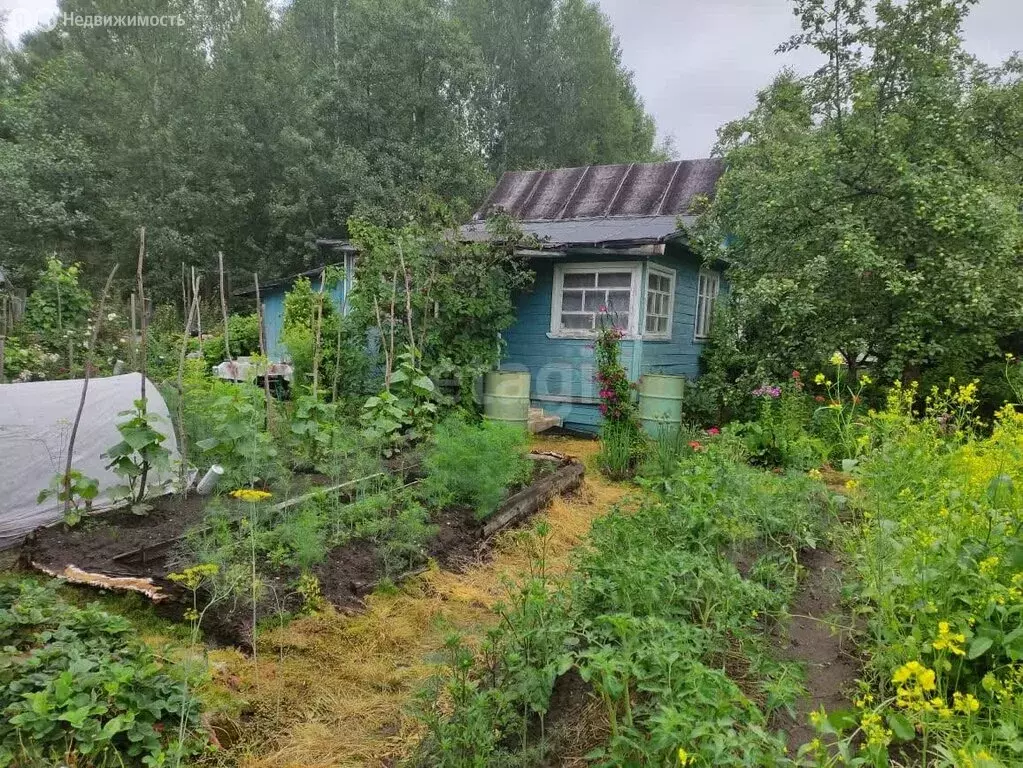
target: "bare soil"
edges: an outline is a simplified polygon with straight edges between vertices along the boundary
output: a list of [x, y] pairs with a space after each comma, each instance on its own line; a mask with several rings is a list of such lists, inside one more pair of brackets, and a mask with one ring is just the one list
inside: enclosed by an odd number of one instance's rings
[[792, 752], [815, 737], [816, 733], [809, 721], [809, 714], [823, 707], [828, 712], [849, 707], [849, 696], [858, 675], [859, 665], [854, 653], [854, 645], [841, 610], [840, 595], [842, 564], [834, 554], [824, 549], [802, 551], [799, 561], [805, 570], [803, 581], [790, 608], [791, 619], [779, 636], [781, 659], [804, 663], [806, 668], [806, 695], [797, 702], [795, 720], [783, 715], [773, 725], [787, 733], [789, 747]]
[[[23, 565], [37, 564], [57, 572], [72, 564], [84, 570], [114, 576], [148, 577], [170, 594], [182, 596], [181, 590], [166, 577], [181, 565], [175, 560], [183, 535], [203, 524], [207, 499], [193, 495], [187, 498], [167, 497], [156, 500], [148, 514], [141, 517], [123, 509], [90, 517], [73, 529], [61, 524], [37, 529], [27, 536], [20, 555]], [[340, 611], [353, 612], [363, 608], [363, 598], [387, 575], [383, 562], [372, 540], [359, 539], [331, 549], [323, 562], [313, 567], [323, 597]], [[484, 538], [484, 522], [477, 519], [471, 507], [457, 506], [434, 512], [430, 519], [439, 531], [426, 546], [426, 554], [447, 570], [459, 571], [485, 560], [491, 543]], [[300, 574], [298, 569], [287, 567], [268, 573], [262, 568], [263, 597], [256, 609], [256, 621], [283, 613], [293, 613], [302, 610], [304, 599], [294, 588]], [[250, 647], [253, 617], [251, 607], [221, 603], [208, 614], [204, 625], [207, 637], [217, 644]], [[179, 619], [185, 604], [176, 600], [161, 604], [160, 613]], [[540, 482], [555, 469], [552, 462], [535, 462], [533, 482]], [[303, 486], [329, 484], [329, 479], [323, 476], [307, 475]], [[521, 489], [518, 485], [509, 491], [509, 496]]]

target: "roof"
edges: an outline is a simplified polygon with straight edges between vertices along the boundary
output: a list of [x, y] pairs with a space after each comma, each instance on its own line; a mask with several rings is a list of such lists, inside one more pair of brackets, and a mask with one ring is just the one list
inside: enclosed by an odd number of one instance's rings
[[709, 158], [658, 163], [606, 165], [506, 173], [462, 233], [470, 239], [485, 239], [484, 218], [499, 209], [519, 219], [524, 230], [551, 241], [547, 245], [661, 242], [676, 231], [676, 217], [688, 217], [698, 196], [712, 197], [717, 182], [725, 169], [721, 160]]
[[[260, 291], [273, 291], [282, 287], [289, 287], [298, 279], [302, 277], [311, 278], [317, 276], [328, 266], [343, 266], [343, 263], [331, 262], [322, 266], [289, 276], [260, 284]], [[350, 241], [341, 239], [330, 239], [320, 238], [315, 241], [316, 245], [326, 250], [338, 251], [345, 254], [356, 253], [357, 249]], [[232, 295], [239, 296], [256, 295], [254, 286], [233, 290]]]
[[[677, 231], [679, 216], [647, 216], [643, 217], [624, 217], [547, 221], [519, 222], [520, 226], [528, 233], [537, 236], [542, 242], [542, 248], [556, 248], [569, 245], [580, 247], [600, 247], [611, 244], [621, 246], [640, 245], [662, 242]], [[489, 237], [485, 222], [479, 221], [462, 227], [461, 234], [466, 241], [486, 241]], [[682, 220], [688, 224], [696, 219], [692, 216], [682, 216]]]

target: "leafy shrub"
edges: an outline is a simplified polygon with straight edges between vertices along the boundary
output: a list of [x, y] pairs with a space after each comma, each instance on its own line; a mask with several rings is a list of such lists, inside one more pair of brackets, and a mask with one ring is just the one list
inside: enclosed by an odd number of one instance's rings
[[[250, 356], [260, 354], [259, 318], [256, 313], [244, 315], [235, 314], [228, 317], [228, 325], [230, 350], [233, 357]], [[203, 357], [207, 365], [211, 367], [227, 360], [223, 332], [203, 340]]]
[[266, 408], [264, 391], [250, 384], [226, 382], [213, 379], [192, 367], [185, 384], [184, 411], [185, 427], [190, 443], [203, 451], [203, 456], [208, 462], [221, 464], [225, 469], [224, 486], [236, 488], [262, 481], [272, 484], [286, 478], [287, 474], [280, 457], [275, 437], [266, 430]]
[[21, 323], [38, 341], [46, 351], [62, 354], [66, 353], [69, 339], [84, 339], [91, 305], [91, 297], [88, 291], [79, 284], [80, 272], [79, 265], [64, 266], [58, 258], [49, 258], [45, 269], [39, 276], [32, 292], [28, 297]]
[[460, 415], [452, 414], [437, 426], [432, 443], [424, 457], [425, 477], [421, 485], [422, 496], [434, 507], [443, 507], [453, 504], [465, 504], [471, 506], [480, 520], [485, 519], [496, 510], [511, 485], [528, 480], [532, 469], [530, 461], [523, 456], [527, 448], [527, 438], [522, 430], [513, 426], [496, 422], [486, 421], [479, 425], [468, 424]]
[[[200, 702], [186, 693], [200, 681], [187, 681], [183, 665], [166, 663], [137, 638], [130, 622], [104, 612], [96, 604], [77, 609], [61, 599], [53, 588], [27, 580], [17, 584], [0, 584], [0, 643], [5, 650], [0, 666], [0, 765], [36, 765], [61, 763], [79, 766], [160, 765], [201, 752], [205, 745], [205, 734], [200, 724]], [[181, 724], [185, 739], [177, 741]]]
[[363, 406], [361, 418], [364, 427], [363, 434], [369, 440], [383, 444], [385, 453], [390, 456], [408, 442], [424, 438], [437, 420], [441, 405], [449, 401], [441, 394], [434, 383], [419, 366], [418, 354], [409, 347], [397, 357], [397, 369], [391, 373], [389, 388], [367, 399]]

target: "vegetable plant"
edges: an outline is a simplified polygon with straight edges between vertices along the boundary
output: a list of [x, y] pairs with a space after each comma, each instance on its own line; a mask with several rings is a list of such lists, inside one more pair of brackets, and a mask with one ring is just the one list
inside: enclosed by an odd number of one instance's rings
[[145, 514], [150, 508], [144, 503], [152, 475], [165, 473], [170, 470], [170, 452], [162, 445], [167, 436], [155, 428], [161, 416], [147, 411], [146, 400], [134, 400], [134, 409], [118, 414], [130, 417], [116, 426], [123, 440], [110, 448], [102, 455], [109, 460], [107, 468], [122, 478], [123, 484], [113, 490], [114, 498], [122, 498], [129, 502], [134, 513]]
[[41, 504], [49, 498], [55, 498], [61, 502], [71, 502], [66, 507], [63, 517], [65, 524], [72, 527], [80, 522], [83, 516], [91, 512], [93, 500], [99, 495], [99, 482], [96, 478], [86, 477], [81, 471], [72, 469], [66, 478], [63, 473], [57, 473], [52, 479], [50, 484], [47, 488], [40, 491], [37, 497], [37, 503]]

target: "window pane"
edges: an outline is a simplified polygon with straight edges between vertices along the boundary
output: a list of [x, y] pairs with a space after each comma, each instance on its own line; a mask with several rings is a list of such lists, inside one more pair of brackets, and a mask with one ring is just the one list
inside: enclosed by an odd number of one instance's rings
[[565, 311], [581, 311], [583, 304], [583, 293], [580, 291], [564, 291], [562, 298], [562, 309]]
[[630, 272], [601, 272], [598, 277], [598, 286], [606, 288], [630, 288], [632, 276]]
[[656, 318], [648, 315], [645, 322], [645, 332], [654, 332], [656, 327]]
[[566, 273], [564, 276], [564, 288], [578, 288], [593, 287], [595, 284], [595, 273]]
[[655, 312], [657, 295], [648, 292], [646, 306], [647, 316]]
[[662, 317], [657, 319], [658, 328], [658, 332], [662, 333], [666, 333], [668, 328], [668, 317]]
[[620, 313], [628, 313], [630, 306], [630, 291], [607, 291], [607, 305], [610, 310]]
[[606, 304], [605, 291], [586, 291], [583, 308], [587, 311], [592, 312], [599, 312]]
[[562, 314], [561, 319], [561, 323], [563, 328], [571, 330], [592, 330], [594, 326], [594, 319], [593, 315], [587, 314]]

